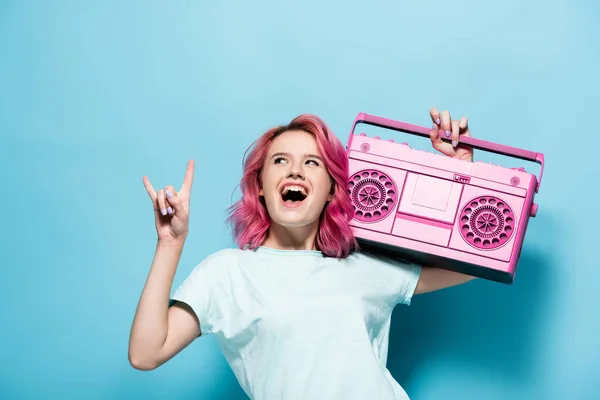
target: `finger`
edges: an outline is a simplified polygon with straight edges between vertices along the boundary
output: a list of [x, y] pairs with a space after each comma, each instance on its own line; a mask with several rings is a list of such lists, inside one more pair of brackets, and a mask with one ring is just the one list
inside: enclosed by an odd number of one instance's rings
[[441, 123], [441, 119], [440, 114], [437, 108], [436, 107], [432, 107], [430, 110], [430, 115], [431, 117], [433, 122], [439, 127]]
[[162, 189], [160, 189], [157, 194], [158, 199], [158, 203], [160, 212], [163, 216], [167, 214], [167, 207], [165, 197], [165, 191]]
[[447, 111], [443, 111], [441, 115], [441, 126], [444, 132], [445, 136], [449, 138], [451, 135], [451, 124], [450, 113]]
[[183, 204], [178, 196], [176, 191], [171, 187], [167, 187], [165, 193], [167, 197], [167, 201], [170, 205], [171, 210], [171, 214], [182, 214], [185, 212]]
[[164, 188], [165, 192], [167, 209], [167, 214], [172, 215], [174, 214], [175, 210], [174, 198], [176, 194], [176, 192], [172, 185], [168, 185]]
[[190, 160], [187, 165], [187, 167], [182, 186], [181, 187], [180, 192], [185, 191], [189, 193], [191, 190], [193, 181], [194, 173], [194, 164], [195, 164], [194, 160]]
[[451, 122], [452, 130], [452, 145], [454, 149], [458, 146], [460, 139], [460, 128], [458, 119]]
[[155, 202], [157, 198], [157, 194], [149, 180], [147, 176], [144, 176], [143, 179], [143, 183], [146, 189], [146, 190], [150, 197], [153, 202]]
[[441, 132], [434, 124], [430, 133], [430, 137], [433, 147], [440, 152], [445, 155], [450, 156], [454, 154], [452, 146], [448, 143], [443, 141], [440, 136]]

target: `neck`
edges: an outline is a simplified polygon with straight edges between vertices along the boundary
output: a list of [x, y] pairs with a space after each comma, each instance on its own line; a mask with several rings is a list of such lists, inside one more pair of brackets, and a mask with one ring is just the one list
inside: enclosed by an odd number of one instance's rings
[[285, 227], [272, 222], [269, 228], [265, 239], [262, 244], [262, 246], [280, 250], [316, 250], [316, 237], [318, 230], [318, 224], [319, 223], [301, 227]]

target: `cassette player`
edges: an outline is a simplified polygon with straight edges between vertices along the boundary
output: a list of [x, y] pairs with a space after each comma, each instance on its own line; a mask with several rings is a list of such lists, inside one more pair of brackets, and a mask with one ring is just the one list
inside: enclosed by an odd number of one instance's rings
[[489, 142], [470, 137], [461, 137], [461, 142], [476, 149], [536, 162], [541, 165], [539, 178], [521, 168], [508, 168], [487, 163], [458, 160], [444, 155], [411, 148], [405, 143], [355, 133], [358, 124], [362, 123], [428, 138], [431, 129], [361, 113], [355, 119], [346, 147], [349, 166], [348, 191], [353, 203], [354, 213], [351, 226], [361, 247], [420, 264], [447, 269], [506, 284], [513, 283], [529, 219], [538, 213], [534, 198], [539, 189], [544, 167], [543, 154]]

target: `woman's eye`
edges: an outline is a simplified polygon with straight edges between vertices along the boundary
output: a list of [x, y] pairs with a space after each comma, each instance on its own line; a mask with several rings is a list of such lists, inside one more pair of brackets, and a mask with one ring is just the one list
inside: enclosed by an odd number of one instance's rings
[[277, 164], [278, 164], [285, 161], [286, 160], [282, 157], [277, 157], [277, 159], [276, 157], [274, 161], [276, 165]]
[[313, 160], [308, 160], [307, 163], [312, 163], [317, 166], [319, 166], [319, 163], [317, 161]]

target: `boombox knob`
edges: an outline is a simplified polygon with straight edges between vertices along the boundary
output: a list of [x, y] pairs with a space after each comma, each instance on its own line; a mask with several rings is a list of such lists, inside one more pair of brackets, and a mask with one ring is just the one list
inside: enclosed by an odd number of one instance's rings
[[537, 213], [538, 209], [538, 205], [534, 203], [533, 203], [530, 211], [530, 215], [531, 217], [535, 217]]
[[393, 143], [395, 141], [392, 139], [388, 139], [388, 141]]
[[366, 136], [366, 134], [364, 133], [360, 133], [360, 136]]
[[408, 143], [407, 142], [403, 142], [402, 145], [408, 146]]

